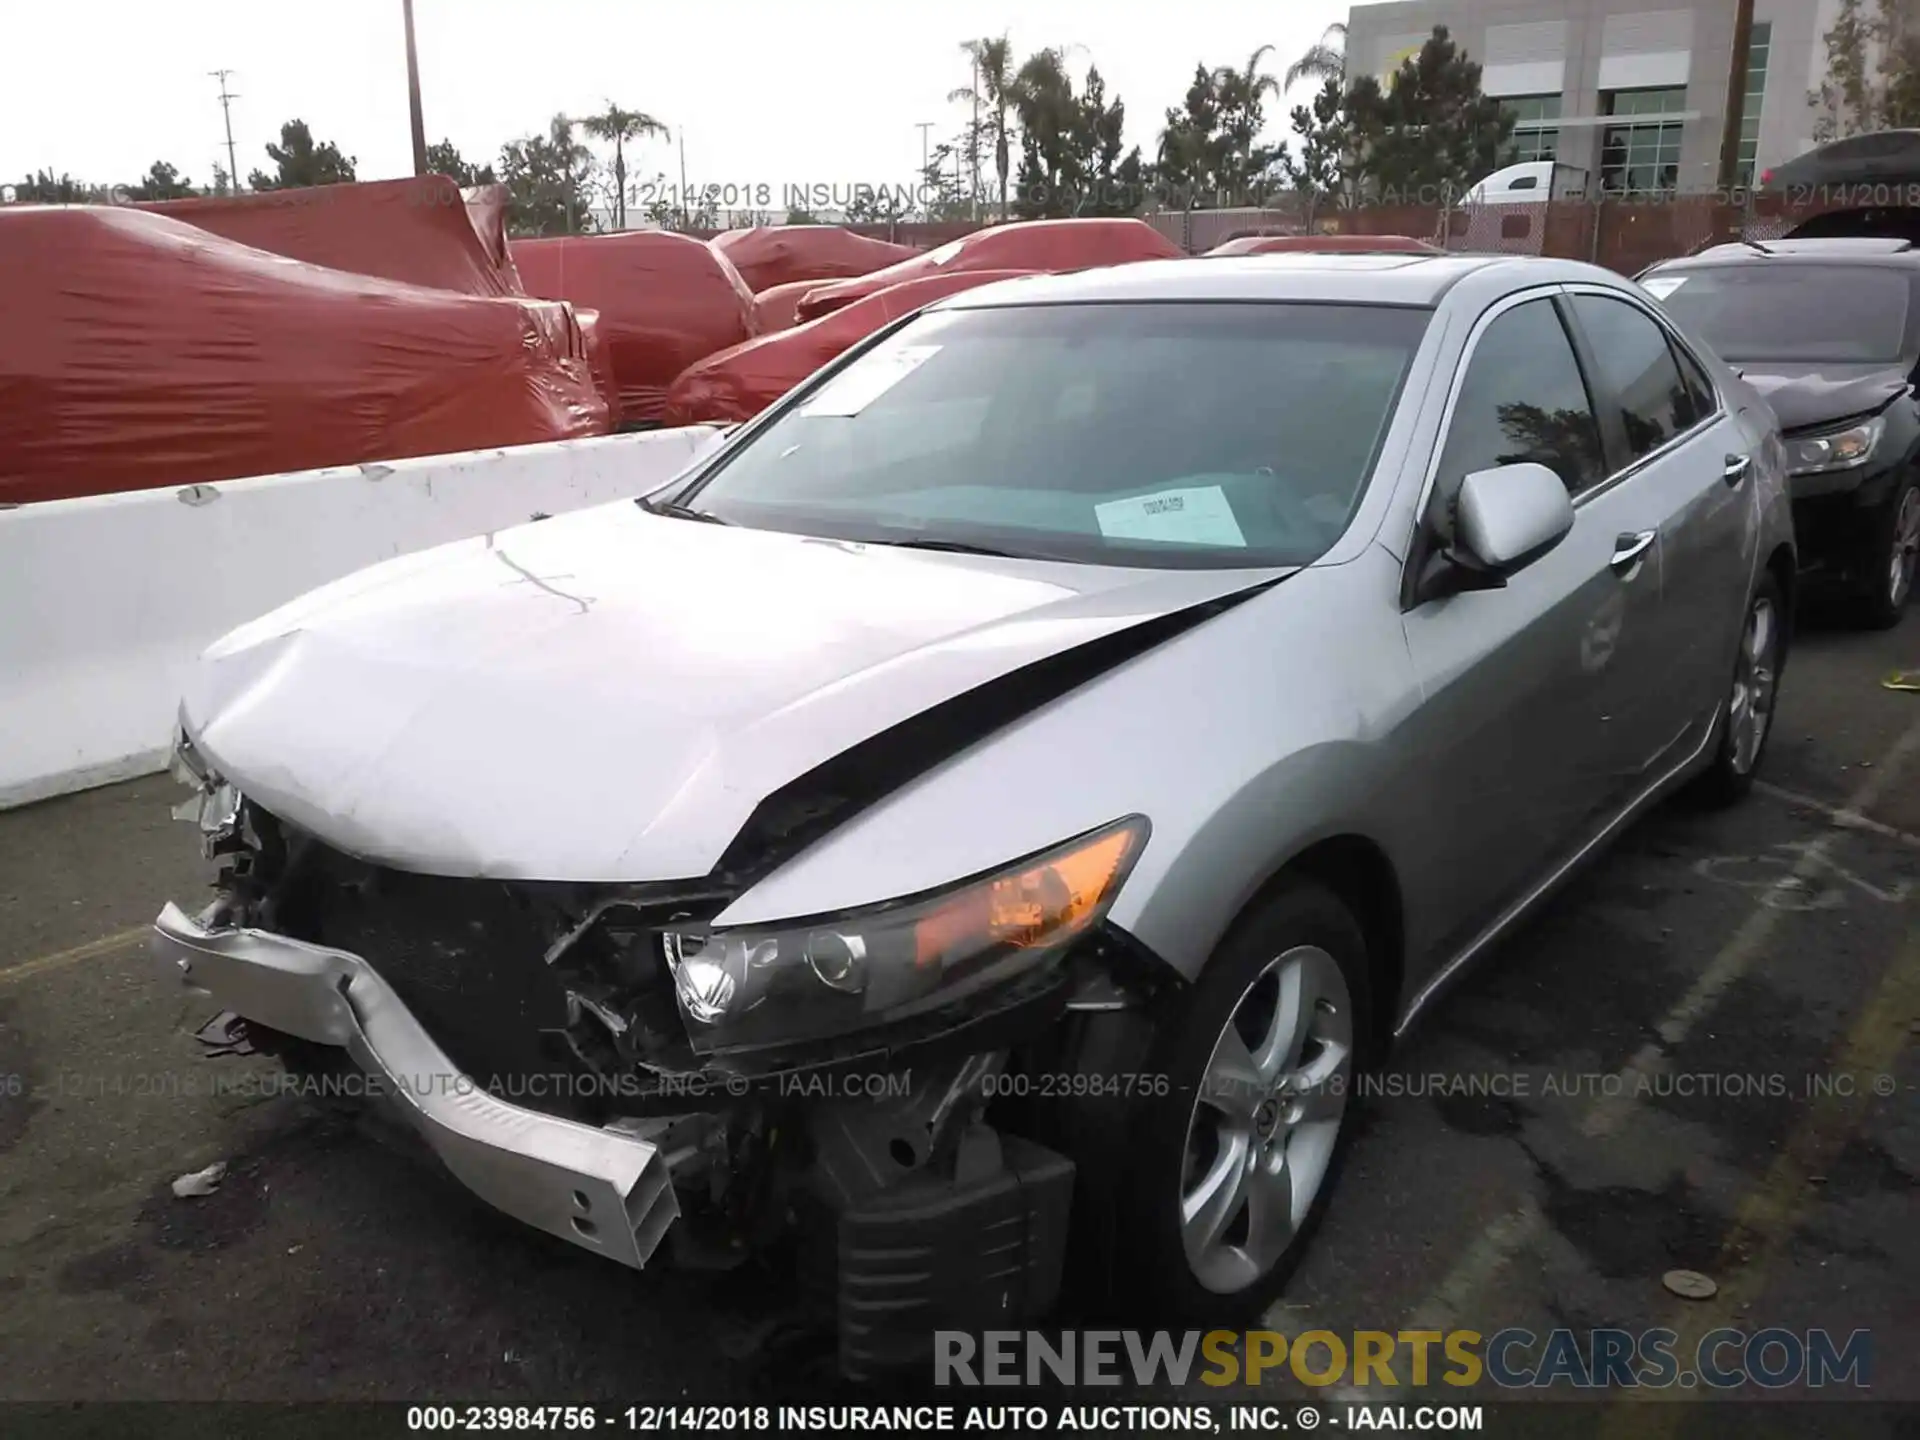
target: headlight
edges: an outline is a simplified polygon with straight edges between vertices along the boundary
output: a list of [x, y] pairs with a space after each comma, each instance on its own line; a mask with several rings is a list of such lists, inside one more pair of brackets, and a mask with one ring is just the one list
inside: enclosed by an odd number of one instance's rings
[[661, 942], [694, 1049], [703, 1054], [826, 1039], [934, 1009], [1058, 960], [1069, 942], [1091, 929], [1105, 915], [1147, 839], [1148, 822], [1137, 815], [949, 890], [838, 915], [773, 926], [663, 933]]
[[1854, 468], [1868, 462], [1885, 430], [1884, 417], [1876, 417], [1861, 424], [1825, 435], [1786, 440], [1789, 474], [1798, 475]]

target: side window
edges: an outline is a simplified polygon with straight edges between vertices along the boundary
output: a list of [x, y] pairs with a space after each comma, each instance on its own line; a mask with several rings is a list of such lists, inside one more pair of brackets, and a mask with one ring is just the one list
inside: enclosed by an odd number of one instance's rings
[[1575, 496], [1600, 481], [1606, 473], [1596, 418], [1568, 336], [1551, 300], [1528, 301], [1500, 315], [1487, 327], [1470, 355], [1437, 475], [1436, 499], [1448, 503], [1467, 474], [1512, 463], [1537, 462], [1551, 468]]
[[1576, 295], [1573, 300], [1574, 309], [1594, 356], [1598, 382], [1611, 392], [1618, 407], [1631, 458], [1637, 460], [1673, 439], [1700, 419], [1661, 326], [1628, 302], [1592, 295]]
[[1692, 406], [1692, 415], [1687, 424], [1697, 423], [1715, 413], [1716, 404], [1711, 383], [1697, 359], [1681, 344], [1669, 337], [1669, 342], [1680, 369], [1681, 376]]

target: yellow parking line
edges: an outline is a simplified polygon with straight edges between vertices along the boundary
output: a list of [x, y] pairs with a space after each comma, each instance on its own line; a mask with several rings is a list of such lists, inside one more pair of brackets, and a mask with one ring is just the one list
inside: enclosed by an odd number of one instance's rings
[[14, 965], [0, 968], [0, 986], [5, 984], [127, 949], [145, 940], [151, 932], [151, 926], [141, 925], [67, 949], [24, 961]]
[[[1672, 1352], [1687, 1367], [1702, 1338], [1716, 1328], [1736, 1326], [1761, 1296], [1770, 1272], [1792, 1242], [1802, 1218], [1820, 1197], [1817, 1183], [1851, 1140], [1868, 1108], [1878, 1099], [1888, 1098], [1883, 1086], [1910, 1037], [1911, 1016], [1920, 1012], [1920, 930], [1915, 930], [1860, 1012], [1833, 1060], [1829, 1079], [1847, 1075], [1852, 1083], [1824, 1090], [1806, 1111], [1763, 1178], [1737, 1206], [1713, 1275], [1719, 1287], [1712, 1301], [1677, 1309], [1666, 1325], [1679, 1335]], [[1680, 1418], [1677, 1414], [1649, 1412], [1633, 1401], [1694, 1398], [1699, 1390], [1624, 1391], [1602, 1435], [1636, 1439], [1668, 1433]]]

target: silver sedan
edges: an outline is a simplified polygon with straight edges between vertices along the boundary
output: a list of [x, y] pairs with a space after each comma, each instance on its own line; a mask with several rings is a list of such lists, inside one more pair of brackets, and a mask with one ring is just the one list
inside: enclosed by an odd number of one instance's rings
[[1068, 1223], [1168, 1317], [1252, 1313], [1279, 1287], [1328, 1198], [1353, 1113], [1351, 1084], [1471, 960], [1653, 801], [1684, 784], [1722, 803], [1742, 795], [1762, 758], [1787, 647], [1796, 568], [1780, 441], [1768, 406], [1628, 281], [1588, 266], [1532, 258], [1302, 255], [1151, 264], [1003, 283], [948, 300], [875, 336], [652, 495], [387, 562], [240, 629], [206, 654], [182, 704], [181, 761], [227, 879], [211, 910], [161, 916], [158, 950], [299, 1065], [334, 1046], [380, 1077], [450, 1071], [471, 1089], [405, 1086], [409, 1112], [464, 1183], [530, 1225], [635, 1266], [673, 1226], [759, 1239], [795, 1216], [838, 1265], [844, 1365], [863, 1373], [916, 1326], [888, 1326], [874, 1296], [911, 1297], [925, 1327], [1043, 1310], [1057, 1289]]

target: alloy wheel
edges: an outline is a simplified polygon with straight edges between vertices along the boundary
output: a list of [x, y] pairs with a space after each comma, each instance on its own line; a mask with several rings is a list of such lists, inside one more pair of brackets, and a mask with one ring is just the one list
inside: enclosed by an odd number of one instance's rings
[[1778, 667], [1779, 633], [1777, 613], [1771, 597], [1763, 595], [1756, 598], [1746, 620], [1729, 708], [1732, 769], [1741, 776], [1750, 772], [1757, 760], [1771, 724]]
[[1179, 1197], [1182, 1237], [1189, 1266], [1199, 1283], [1216, 1294], [1244, 1291], [1270, 1273], [1304, 1223], [1328, 1171], [1344, 1117], [1354, 1058], [1352, 1004], [1344, 974], [1328, 951], [1309, 945], [1291, 948], [1269, 963], [1241, 995], [1214, 1045], [1189, 1119]]
[[1893, 526], [1894, 532], [1889, 571], [1889, 600], [1892, 609], [1897, 612], [1906, 601], [1914, 583], [1916, 572], [1920, 567], [1920, 486], [1906, 489]]

